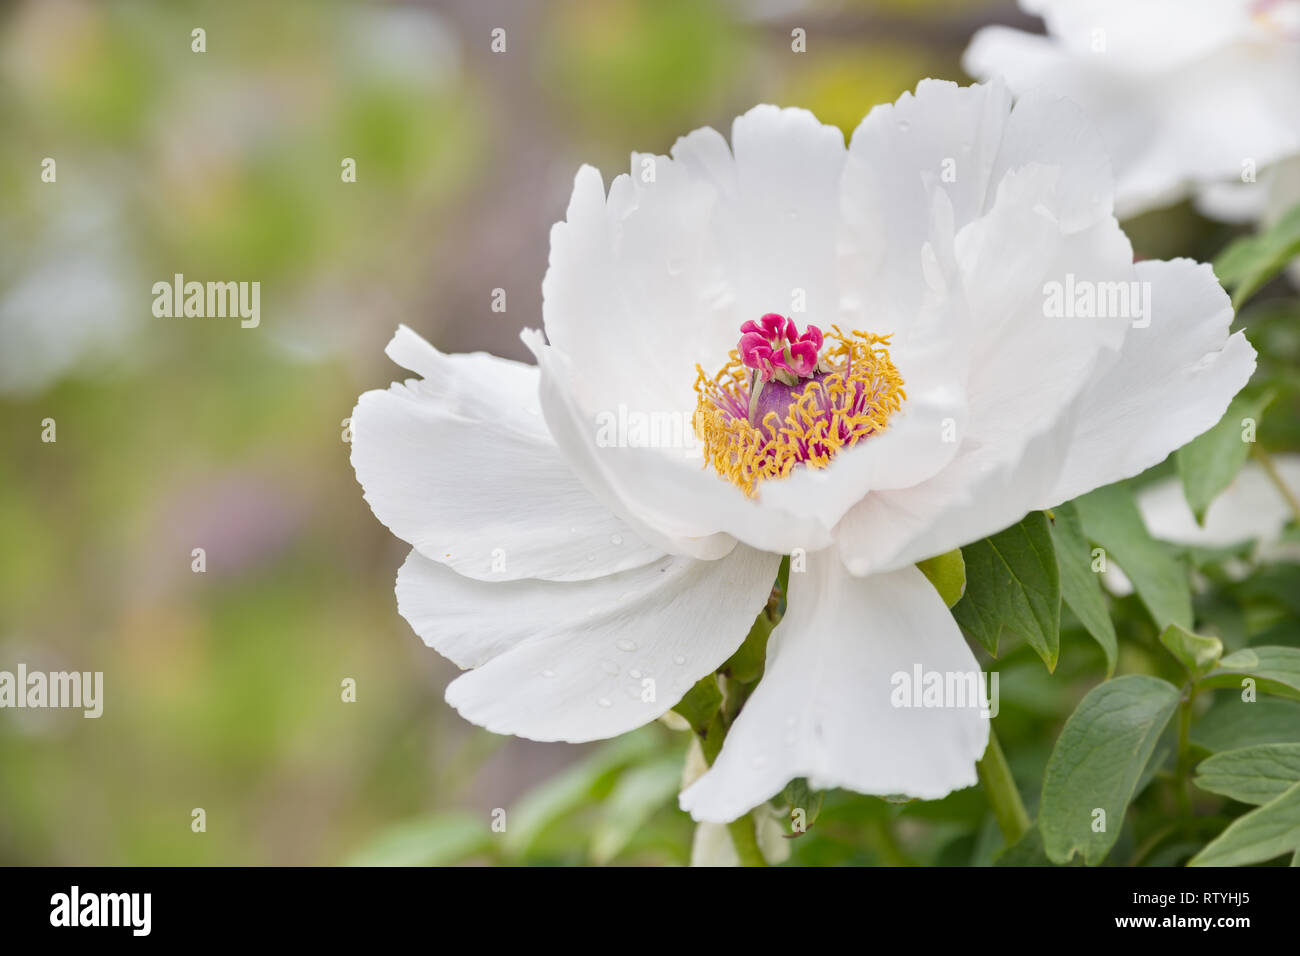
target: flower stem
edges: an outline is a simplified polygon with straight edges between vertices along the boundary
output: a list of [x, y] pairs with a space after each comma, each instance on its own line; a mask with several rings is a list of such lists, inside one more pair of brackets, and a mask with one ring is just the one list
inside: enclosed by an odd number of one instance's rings
[[1290, 509], [1294, 518], [1300, 523], [1300, 501], [1283, 480], [1270, 455], [1259, 444], [1252, 444], [1251, 452], [1280, 493]]
[[1176, 767], [1176, 799], [1180, 816], [1184, 821], [1191, 817], [1190, 782], [1190, 730], [1192, 718], [1192, 704], [1195, 693], [1194, 687], [1189, 687], [1182, 693], [1178, 709], [1178, 729]]
[[764, 867], [768, 865], [758, 845], [756, 832], [757, 820], [753, 811], [728, 824], [728, 829], [742, 866]]
[[990, 725], [989, 742], [986, 752], [977, 765], [977, 771], [992, 810], [1008, 846], [1017, 842], [1031, 828], [1031, 822], [1020, 796], [993, 728]]

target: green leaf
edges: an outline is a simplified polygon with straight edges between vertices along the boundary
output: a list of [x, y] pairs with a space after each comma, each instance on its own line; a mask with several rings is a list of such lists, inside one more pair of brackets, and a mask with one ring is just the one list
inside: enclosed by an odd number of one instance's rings
[[1122, 485], [1110, 485], [1075, 500], [1086, 536], [1101, 546], [1124, 571], [1159, 628], [1175, 624], [1191, 630], [1193, 617], [1187, 570], [1165, 546], [1151, 538], [1147, 531], [1130, 490]]
[[1107, 678], [1113, 675], [1118, 655], [1117, 637], [1104, 594], [1099, 575], [1091, 570], [1091, 554], [1077, 509], [1071, 502], [1052, 509], [1050, 528], [1060, 574], [1062, 597], [1066, 604], [1101, 647], [1107, 662]]
[[1253, 678], [1258, 690], [1281, 697], [1300, 701], [1300, 648], [1277, 646], [1261, 646], [1237, 651], [1223, 658], [1217, 667], [1202, 680], [1202, 686], [1241, 688], [1243, 678]]
[[1185, 496], [1198, 522], [1202, 524], [1209, 505], [1231, 482], [1247, 459], [1251, 447], [1250, 443], [1242, 440], [1242, 420], [1249, 418], [1258, 421], [1264, 410], [1277, 394], [1274, 390], [1261, 395], [1237, 394], [1217, 424], [1175, 453], [1177, 468], [1183, 484]]
[[799, 777], [791, 781], [782, 793], [779, 804], [791, 812], [797, 809], [803, 810], [805, 815], [804, 823], [805, 829], [811, 828], [819, 816], [825, 796], [824, 791], [812, 789], [806, 778]]
[[680, 753], [673, 753], [650, 763], [631, 768], [621, 775], [603, 805], [603, 815], [591, 834], [590, 857], [595, 865], [606, 865], [621, 852], [653, 814], [667, 804], [678, 792], [682, 778], [683, 759]]
[[686, 720], [696, 734], [704, 734], [723, 703], [723, 696], [715, 674], [708, 674], [697, 682], [672, 709]]
[[993, 865], [997, 867], [1049, 867], [1054, 865], [1044, 852], [1042, 834], [1037, 826], [1032, 826], [1017, 842], [1006, 848], [994, 858]]
[[1300, 743], [1279, 743], [1255, 746], [1216, 754], [1201, 762], [1194, 782], [1202, 789], [1225, 796], [1243, 803], [1261, 805], [1275, 799], [1300, 780]]
[[964, 596], [966, 588], [966, 578], [965, 565], [960, 548], [919, 562], [917, 566], [932, 584], [950, 609]]
[[1191, 738], [1194, 744], [1212, 752], [1221, 752], [1267, 743], [1287, 742], [1300, 740], [1300, 705], [1288, 700], [1265, 697], [1251, 702], [1242, 701], [1238, 695], [1222, 695], [1193, 728]]
[[757, 616], [742, 644], [722, 666], [720, 670], [738, 682], [747, 684], [755, 682], [761, 678], [765, 667], [766, 651], [767, 644], [775, 624], [766, 607]]
[[489, 850], [493, 836], [488, 818], [464, 812], [448, 812], [402, 822], [386, 828], [347, 859], [346, 866], [448, 866]]
[[624, 735], [602, 746], [589, 756], [524, 794], [508, 812], [504, 843], [506, 853], [517, 858], [522, 857], [546, 828], [562, 817], [591, 801], [599, 789], [624, 767], [656, 751], [658, 735], [651, 729], [644, 728], [639, 731]]
[[[1067, 721], [1049, 759], [1045, 773], [1039, 819], [1046, 854], [1054, 863], [1065, 864], [1079, 851], [1089, 866], [1102, 862], [1119, 836], [1125, 813], [1152, 752], [1178, 704], [1180, 691], [1165, 681], [1143, 675], [1128, 675], [1102, 683], [1087, 695]], [[1104, 819], [1096, 814], [1104, 810]]]
[[966, 594], [953, 608], [953, 615], [962, 629], [995, 655], [1002, 632], [1006, 630], [1024, 639], [1039, 655], [1050, 670], [1054, 670], [1059, 652], [1059, 626], [1061, 593], [1058, 567], [1046, 516], [1041, 512], [1035, 512], [1013, 527], [962, 549], [967, 583]]
[[1300, 782], [1293, 785], [1272, 801], [1240, 817], [1190, 861], [1188, 866], [1237, 866], [1258, 863], [1286, 854], [1300, 852]]
[[1193, 677], [1199, 677], [1214, 669], [1224, 651], [1222, 643], [1217, 637], [1199, 635], [1176, 625], [1170, 625], [1160, 635], [1161, 642], [1187, 669]]
[[1215, 273], [1224, 286], [1233, 290], [1232, 302], [1234, 309], [1238, 308], [1268, 281], [1280, 272], [1290, 260], [1300, 254], [1300, 204], [1290, 210], [1266, 231], [1238, 239], [1228, 246], [1214, 263]]

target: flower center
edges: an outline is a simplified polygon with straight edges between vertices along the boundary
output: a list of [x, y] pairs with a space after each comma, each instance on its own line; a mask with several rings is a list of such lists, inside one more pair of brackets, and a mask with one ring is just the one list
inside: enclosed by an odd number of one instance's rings
[[1294, 0], [1255, 0], [1251, 10], [1253, 20], [1276, 38], [1293, 41], [1300, 38], [1300, 4]]
[[887, 354], [888, 338], [855, 331], [845, 336], [836, 326], [827, 336], [810, 324], [801, 336], [792, 320], [773, 313], [743, 324], [741, 337], [727, 364], [710, 378], [698, 365], [695, 388], [698, 398], [692, 424], [704, 447], [705, 458], [720, 475], [754, 496], [760, 481], [787, 476], [797, 465], [825, 468], [838, 451], [882, 430], [906, 397], [901, 377]]

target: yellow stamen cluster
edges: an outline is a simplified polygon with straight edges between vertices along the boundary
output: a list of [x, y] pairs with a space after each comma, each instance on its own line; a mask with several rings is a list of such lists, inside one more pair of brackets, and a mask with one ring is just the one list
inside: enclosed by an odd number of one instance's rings
[[744, 366], [737, 350], [732, 350], [727, 364], [711, 378], [697, 365], [697, 405], [692, 421], [697, 436], [703, 444], [705, 459], [721, 475], [753, 497], [760, 481], [787, 476], [797, 464], [820, 469], [827, 466], [838, 451], [886, 428], [888, 420], [906, 398], [902, 378], [887, 354], [888, 338], [855, 331], [846, 336], [836, 326], [827, 336], [820, 367], [828, 370], [805, 382], [793, 393], [783, 422], [776, 411], [768, 411], [759, 425], [750, 424], [744, 411], [749, 405], [751, 370]]

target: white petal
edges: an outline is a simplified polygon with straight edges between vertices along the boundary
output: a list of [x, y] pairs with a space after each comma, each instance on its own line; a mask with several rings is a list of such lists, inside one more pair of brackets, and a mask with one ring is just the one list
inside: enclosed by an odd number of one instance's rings
[[1233, 316], [1231, 305], [1209, 265], [1181, 259], [1168, 262], [1146, 261], [1136, 264], [1138, 280], [1150, 284], [1150, 326], [1131, 329], [1117, 361], [1094, 381], [1079, 403], [1076, 423], [1061, 476], [1049, 500], [1040, 501], [1037, 507], [1049, 507], [1104, 485], [1141, 473], [1219, 421], [1233, 396], [1246, 384], [1255, 368], [1255, 352], [1242, 333], [1228, 334]]
[[840, 557], [854, 575], [867, 575], [896, 570], [987, 536], [1018, 522], [1052, 495], [1072, 431], [1073, 408], [1051, 428], [1038, 432], [1021, 450], [1018, 457], [1007, 461], [992, 445], [978, 446], [958, 456], [948, 468], [915, 488], [871, 494], [846, 514], [835, 532]]
[[[983, 213], [991, 187], [989, 181], [1012, 104], [1009, 92], [1000, 84], [964, 87], [928, 79], [894, 103], [875, 107], [853, 133], [844, 174], [845, 253], [849, 260], [850, 289], [865, 324], [857, 327], [880, 334], [900, 334], [910, 327], [932, 289], [922, 249], [945, 241], [951, 245], [952, 233]], [[948, 236], [936, 235], [935, 192], [944, 192], [948, 201]]]
[[1094, 318], [1077, 318], [1048, 313], [1049, 288], [1062, 290], [1091, 284], [1101, 289], [1114, 282], [1133, 283], [1132, 248], [1112, 217], [1101, 218], [1082, 230], [1067, 231], [1054, 191], [1064, 172], [1060, 167], [1032, 165], [1006, 175], [990, 213], [961, 231], [955, 245], [965, 282], [975, 334], [969, 384], [971, 411], [967, 437], [983, 445], [1000, 445], [1003, 460], [1010, 460], [1037, 431], [1052, 425], [1085, 385], [1099, 363], [1122, 342], [1133, 317], [1120, 315]]
[[1210, 218], [1229, 223], [1249, 223], [1261, 219], [1268, 209], [1270, 197], [1267, 189], [1258, 181], [1248, 183], [1227, 181], [1207, 184], [1198, 190], [1195, 197], [1197, 211]]
[[552, 580], [579, 580], [640, 566], [663, 555], [593, 497], [562, 458], [543, 421], [537, 400], [537, 368], [483, 354], [446, 356], [408, 329], [402, 328], [388, 349], [390, 356], [426, 378], [363, 394], [352, 416], [352, 462], [372, 510], [383, 523], [426, 556], [471, 577], [494, 581], [536, 576]]
[[[1048, 31], [1068, 51], [1079, 57], [1103, 55], [1114, 69], [1139, 74], [1163, 72], [1175, 66], [1189, 63], [1226, 43], [1240, 39], [1249, 33], [1254, 0], [1111, 0], [1030, 0], [1021, 6], [1044, 17]], [[1096, 47], [1098, 30], [1103, 34], [1104, 47], [1100, 52]]]
[[699, 678], [714, 671], [740, 645], [769, 595], [781, 557], [740, 547], [717, 562], [675, 557], [606, 577], [580, 582], [513, 581], [485, 583], [462, 577], [412, 551], [398, 576], [399, 609], [426, 643], [462, 666], [476, 667], [448, 685], [446, 698], [465, 718], [493, 732], [541, 740], [585, 741], [615, 736], [655, 719], [677, 703]]
[[690, 867], [740, 867], [740, 859], [726, 824], [702, 822], [696, 825], [692, 841]]
[[976, 782], [975, 764], [987, 746], [988, 722], [979, 707], [894, 707], [896, 673], [912, 676], [917, 665], [925, 672], [952, 673], [980, 681], [979, 668], [943, 601], [915, 567], [860, 580], [848, 574], [832, 551], [810, 556], [806, 573], [792, 574], [788, 613], [769, 640], [767, 671], [730, 730], [721, 753], [708, 773], [681, 795], [681, 806], [699, 821], [731, 821], [780, 791], [790, 779], [806, 775], [815, 788], [840, 787], [867, 794], [903, 794], [931, 800]]
[[[1247, 382], [1254, 368], [1254, 352], [1241, 334], [1227, 336], [1232, 311], [1209, 266], [1178, 260], [1137, 264], [1137, 280], [1151, 283], [1150, 327], [1129, 329], [1118, 356], [1100, 368], [1085, 389], [1049, 428], [1025, 420], [1021, 428], [1033, 437], [1015, 458], [1002, 455], [996, 443], [980, 444], [959, 454], [947, 469], [914, 488], [871, 494], [847, 514], [835, 531], [842, 559], [858, 575], [900, 567], [991, 534], [1018, 521], [1029, 511], [1047, 508], [1145, 470], [1217, 422], [1234, 394]], [[1012, 423], [1020, 419], [1006, 409], [997, 420]]]
[[908, 487], [879, 486], [846, 513], [835, 533], [844, 560], [856, 575], [891, 570], [997, 531], [1019, 519], [1053, 489], [1078, 396], [1113, 358], [1133, 318], [1119, 314], [1080, 319], [1048, 311], [1049, 288], [1073, 300], [1073, 288], [1135, 282], [1131, 247], [1108, 210], [1109, 181], [1105, 158], [1085, 117], [1067, 102], [1026, 96], [1003, 127], [989, 121], [1000, 137], [984, 168], [1002, 170], [993, 197], [965, 203], [979, 215], [958, 232], [953, 247], [968, 315], [967, 327], [949, 332], [970, 362], [964, 386], [969, 397], [966, 419], [953, 419], [947, 433], [931, 432], [931, 442], [947, 441], [957, 452], [943, 470]]
[[616, 177], [606, 198], [599, 173], [587, 166], [578, 174], [565, 220], [552, 230], [550, 264], [543, 282], [545, 331], [551, 344], [566, 354], [583, 377], [585, 401], [591, 413], [623, 403], [640, 413], [693, 411], [696, 364], [712, 370], [721, 366], [738, 341], [740, 324], [768, 312], [790, 313], [796, 289], [803, 290], [810, 317], [833, 316], [837, 303], [835, 243], [837, 237], [839, 181], [845, 150], [842, 131], [822, 124], [806, 111], [759, 106], [735, 120], [731, 153], [713, 130], [700, 130], [678, 141], [672, 157], [634, 154], [630, 174]]

